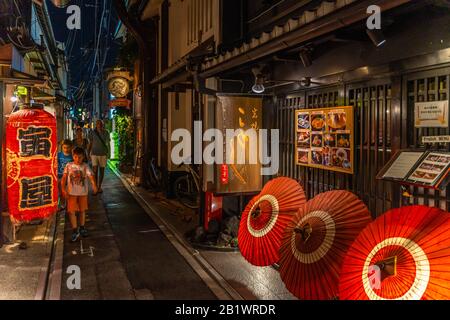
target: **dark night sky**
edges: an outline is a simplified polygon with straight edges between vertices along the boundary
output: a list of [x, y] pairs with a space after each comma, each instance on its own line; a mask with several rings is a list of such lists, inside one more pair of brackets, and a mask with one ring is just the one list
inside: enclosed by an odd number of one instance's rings
[[[66, 12], [67, 8], [58, 8], [54, 6], [50, 0], [47, 0], [47, 5], [55, 36], [57, 40], [66, 44], [66, 51], [69, 61], [70, 76], [72, 93], [79, 96], [83, 91], [78, 89], [85, 87], [88, 89], [83, 97], [85, 101], [92, 98], [92, 80], [97, 71], [97, 66], [93, 68], [93, 64], [95, 53], [96, 33], [99, 29], [103, 8], [106, 4], [106, 11], [104, 16], [103, 29], [100, 39], [99, 45], [100, 59], [100, 66], [105, 61], [104, 67], [112, 66], [115, 64], [119, 43], [112, 38], [118, 23], [118, 19], [114, 11], [112, 0], [71, 0], [69, 5], [78, 5], [81, 9], [81, 30], [69, 30], [66, 26], [66, 21], [69, 16]], [[96, 19], [96, 2], [97, 4], [97, 22]], [[105, 53], [108, 54], [104, 61]], [[106, 31], [109, 24], [109, 32]]]

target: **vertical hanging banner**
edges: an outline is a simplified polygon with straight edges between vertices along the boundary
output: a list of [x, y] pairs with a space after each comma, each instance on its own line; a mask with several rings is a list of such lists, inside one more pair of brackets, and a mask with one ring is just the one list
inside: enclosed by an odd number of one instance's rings
[[[215, 191], [220, 194], [243, 193], [259, 192], [262, 187], [261, 165], [259, 157], [259, 151], [262, 141], [259, 141], [259, 130], [262, 129], [262, 98], [240, 96], [218, 95], [217, 100], [216, 124], [218, 129], [222, 132], [223, 138], [223, 156], [224, 164], [216, 166], [216, 182]], [[227, 163], [227, 157], [233, 160]], [[231, 132], [235, 134], [230, 135]]]
[[25, 108], [12, 114], [7, 121], [6, 130], [7, 176], [7, 187], [9, 210], [11, 216], [18, 221], [28, 222], [34, 220], [47, 218], [57, 211], [58, 194], [57, 173], [57, 139], [56, 118], [41, 107]]

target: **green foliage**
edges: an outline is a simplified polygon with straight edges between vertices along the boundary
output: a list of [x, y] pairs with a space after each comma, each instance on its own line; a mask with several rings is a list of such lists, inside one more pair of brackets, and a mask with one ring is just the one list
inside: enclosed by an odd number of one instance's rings
[[116, 128], [119, 138], [119, 160], [121, 164], [128, 165], [132, 165], [134, 158], [134, 124], [133, 119], [131, 116], [123, 114], [117, 114], [115, 117]]

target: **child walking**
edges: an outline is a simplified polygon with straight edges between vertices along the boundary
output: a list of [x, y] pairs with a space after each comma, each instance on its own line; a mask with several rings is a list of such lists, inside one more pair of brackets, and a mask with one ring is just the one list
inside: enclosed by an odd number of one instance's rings
[[[90, 180], [94, 194], [98, 192], [93, 173], [89, 166], [84, 161], [85, 152], [83, 148], [77, 147], [73, 151], [73, 162], [69, 163], [65, 168], [62, 180], [62, 189], [63, 195], [67, 200], [67, 210], [73, 231], [72, 238], [71, 237], [72, 242], [76, 242], [80, 236], [87, 237], [88, 233], [85, 227], [86, 212], [88, 208], [88, 195], [89, 191], [88, 186], [88, 180]], [[79, 225], [78, 223], [76, 213], [79, 212]]]
[[64, 171], [65, 168], [68, 163], [73, 162], [72, 151], [73, 146], [71, 141], [69, 140], [64, 140], [61, 147], [62, 151], [58, 153], [58, 180], [60, 193], [59, 200], [59, 209], [64, 211], [65, 207], [64, 202], [64, 197], [61, 197], [62, 189], [63, 189], [61, 184]]

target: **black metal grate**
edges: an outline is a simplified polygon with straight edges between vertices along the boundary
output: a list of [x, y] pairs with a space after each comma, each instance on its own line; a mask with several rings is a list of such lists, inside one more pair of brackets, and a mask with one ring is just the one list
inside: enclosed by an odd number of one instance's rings
[[348, 88], [348, 104], [353, 105], [355, 109], [355, 174], [352, 180], [352, 190], [362, 198], [373, 214], [377, 217], [392, 207], [392, 188], [390, 183], [376, 180], [376, 176], [379, 172], [392, 156], [391, 143], [391, 127], [392, 123], [391, 118], [392, 113], [391, 106], [391, 86], [387, 84], [361, 87], [356, 86]]

